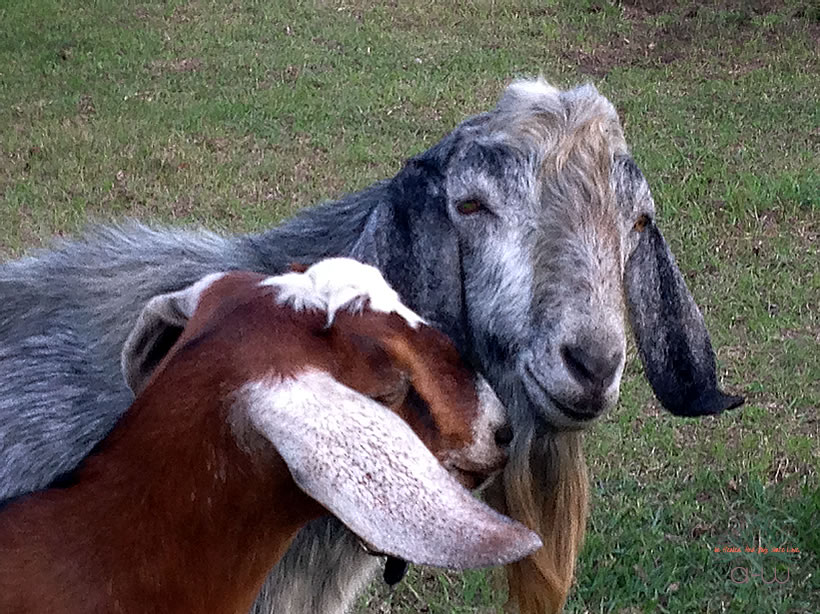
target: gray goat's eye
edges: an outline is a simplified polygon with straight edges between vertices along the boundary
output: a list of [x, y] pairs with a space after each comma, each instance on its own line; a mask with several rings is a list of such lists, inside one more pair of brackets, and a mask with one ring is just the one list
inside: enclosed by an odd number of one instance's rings
[[476, 199], [469, 199], [460, 202], [456, 205], [456, 209], [460, 214], [467, 215], [471, 215], [480, 211], [484, 210], [485, 208], [482, 202]]
[[643, 232], [647, 226], [651, 223], [649, 216], [645, 214], [641, 214], [636, 221], [633, 227], [634, 230], [638, 232]]

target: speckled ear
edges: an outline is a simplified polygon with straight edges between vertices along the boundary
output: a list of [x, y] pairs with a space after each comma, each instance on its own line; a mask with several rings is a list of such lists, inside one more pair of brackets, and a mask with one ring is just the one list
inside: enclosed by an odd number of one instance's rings
[[638, 246], [627, 263], [625, 274], [625, 285], [630, 320], [647, 377], [657, 398], [667, 410], [678, 416], [697, 416], [714, 414], [743, 405], [743, 397], [724, 394], [718, 387], [715, 356], [703, 318], [688, 289], [661, 232], [653, 223], [644, 229]]
[[247, 387], [245, 401], [251, 424], [273, 444], [288, 466], [297, 485], [337, 517], [374, 550], [415, 563], [460, 569], [506, 564], [524, 557], [542, 546], [539, 537], [523, 525], [500, 514], [476, 499], [448, 473], [402, 419], [384, 406], [341, 384], [325, 373], [313, 371], [279, 382], [261, 382]]
[[179, 291], [155, 296], [145, 306], [124, 345], [121, 354], [121, 368], [127, 384], [135, 395], [139, 394], [145, 386], [158, 365], [178, 339], [197, 306], [202, 293], [213, 283], [222, 277], [225, 273], [214, 273]]

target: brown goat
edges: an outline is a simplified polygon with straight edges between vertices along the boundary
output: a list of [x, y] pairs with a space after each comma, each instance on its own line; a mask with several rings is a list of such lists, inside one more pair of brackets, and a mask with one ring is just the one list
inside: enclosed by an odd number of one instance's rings
[[475, 500], [458, 481], [470, 487], [502, 468], [507, 454], [495, 440], [504, 423], [503, 408], [486, 383], [464, 366], [450, 341], [401, 304], [376, 269], [343, 258], [318, 263], [306, 271], [269, 278], [253, 273], [214, 274], [181, 291], [156, 297], [146, 306], [123, 351], [123, 371], [138, 397], [111, 434], [64, 484], [11, 502], [0, 513], [0, 613], [48, 612], [53, 614], [247, 612], [268, 573], [303, 524], [330, 511], [372, 548], [410, 561], [456, 568], [511, 563], [541, 546], [537, 535]]

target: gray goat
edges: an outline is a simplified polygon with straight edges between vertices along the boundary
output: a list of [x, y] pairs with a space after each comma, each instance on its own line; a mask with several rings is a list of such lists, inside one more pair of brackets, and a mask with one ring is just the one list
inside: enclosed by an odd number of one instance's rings
[[[469, 118], [429, 150], [410, 160], [395, 177], [333, 202], [304, 211], [290, 222], [261, 234], [225, 238], [211, 233], [150, 229], [137, 224], [101, 229], [0, 267], [0, 499], [16, 496], [71, 477], [70, 473], [111, 428], [133, 398], [119, 372], [120, 350], [140, 311], [152, 296], [180, 289], [212, 271], [241, 268], [277, 274], [294, 262], [309, 264], [326, 256], [347, 255], [378, 267], [407, 304], [449, 335], [472, 364], [487, 377], [507, 406], [517, 437], [584, 428], [616, 402], [625, 359], [625, 319], [629, 319], [649, 381], [660, 403], [677, 416], [716, 414], [743, 402], [718, 390], [714, 355], [704, 323], [655, 221], [654, 205], [647, 183], [629, 154], [614, 107], [590, 85], [562, 92], [541, 80], [525, 80], [510, 85], [493, 111]], [[325, 519], [302, 532], [272, 575], [257, 611], [338, 613], [346, 610], [377, 564], [339, 524]]]

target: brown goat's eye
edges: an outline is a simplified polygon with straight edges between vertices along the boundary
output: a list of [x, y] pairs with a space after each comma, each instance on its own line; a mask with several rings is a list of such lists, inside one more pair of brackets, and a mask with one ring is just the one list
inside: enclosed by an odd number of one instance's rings
[[649, 225], [650, 221], [649, 217], [644, 214], [639, 216], [633, 227], [634, 230], [638, 232], [643, 232], [648, 225]]
[[456, 207], [457, 211], [461, 214], [466, 215], [470, 215], [476, 213], [480, 211], [484, 208], [483, 204], [479, 201], [475, 199], [471, 199], [464, 201], [460, 202]]
[[372, 397], [377, 402], [391, 408], [397, 408], [404, 402], [411, 387], [411, 382], [409, 378], [402, 375], [396, 381], [393, 386]]

